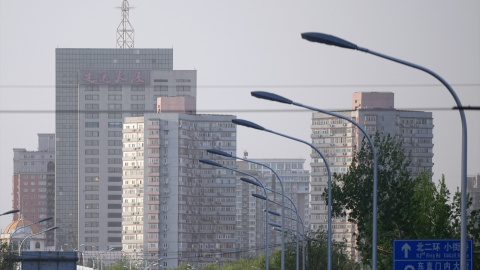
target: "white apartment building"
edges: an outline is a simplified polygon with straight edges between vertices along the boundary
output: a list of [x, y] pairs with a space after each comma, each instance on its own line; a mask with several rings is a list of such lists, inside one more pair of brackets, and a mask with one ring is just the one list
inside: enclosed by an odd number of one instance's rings
[[[433, 154], [433, 120], [431, 112], [396, 110], [394, 106], [394, 94], [389, 92], [359, 92], [353, 94], [352, 110], [335, 112], [351, 119], [358, 123], [372, 136], [377, 132], [381, 135], [389, 133], [401, 139], [406, 153], [411, 159], [410, 171], [414, 177], [422, 170], [431, 171], [433, 164], [432, 160]], [[355, 149], [360, 149], [364, 134], [348, 121], [321, 113], [313, 113], [312, 120], [312, 143], [327, 157], [332, 173], [345, 173], [352, 160]], [[328, 186], [328, 179], [326, 167], [321, 157], [316, 153], [311, 155], [312, 160], [311, 183], [310, 189], [311, 195], [310, 202], [311, 212], [310, 227], [314, 230], [320, 229], [327, 230], [327, 219], [328, 215], [326, 202], [322, 194]], [[347, 217], [332, 219], [333, 240], [346, 242], [348, 251], [352, 254], [353, 258], [359, 258], [355, 252], [354, 225], [347, 222]]]
[[127, 117], [123, 123], [122, 198], [122, 241], [123, 251], [135, 261], [157, 262], [164, 267], [177, 267], [182, 261], [198, 266], [217, 261], [221, 263], [235, 258], [235, 175], [227, 170], [200, 164], [199, 159], [213, 159], [231, 167], [235, 166], [234, 161], [207, 156], [206, 148], [218, 148], [234, 153], [236, 149], [236, 127], [231, 121], [234, 117], [230, 115], [200, 115], [179, 113], [179, 111], [195, 111], [191, 107], [194, 102], [190, 97], [180, 98], [159, 98], [159, 113], [145, 115], [141, 117]]
[[[265, 201], [251, 196], [254, 193], [264, 196], [263, 189], [239, 180], [237, 183], [237, 241], [242, 256], [256, 256], [265, 252]], [[285, 193], [295, 204], [298, 214], [305, 225], [305, 231], [309, 225], [305, 223], [308, 218], [309, 208], [309, 188], [310, 172], [304, 169], [305, 159], [249, 159], [268, 166], [274, 170], [281, 177], [284, 187]], [[268, 188], [274, 190], [279, 193], [282, 193], [280, 182], [271, 170], [263, 166], [249, 162], [243, 161], [237, 161], [238, 170], [248, 173], [256, 177]], [[282, 235], [280, 231], [270, 230], [269, 237], [269, 246], [272, 250], [281, 248], [281, 239]], [[286, 208], [285, 213], [287, 218], [285, 221], [286, 227], [290, 230], [296, 231], [296, 222], [291, 219], [297, 219], [296, 213]], [[268, 192], [269, 199], [282, 204], [282, 196], [272, 192]], [[281, 218], [271, 214], [268, 221], [281, 224]], [[270, 202], [269, 208], [279, 213], [282, 211], [281, 207]], [[288, 199], [285, 199], [285, 204], [289, 207], [294, 209]], [[254, 180], [247, 176], [238, 174], [238, 178], [245, 177]], [[299, 232], [303, 233], [302, 225], [299, 225]], [[287, 231], [292, 235], [293, 231]]]

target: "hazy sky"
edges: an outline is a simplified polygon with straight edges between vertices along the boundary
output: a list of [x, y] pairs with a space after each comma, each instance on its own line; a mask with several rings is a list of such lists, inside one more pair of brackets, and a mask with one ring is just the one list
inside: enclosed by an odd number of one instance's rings
[[[135, 30], [135, 48], [174, 48], [174, 69], [181, 70], [197, 69], [198, 74], [198, 113], [234, 114], [278, 132], [310, 141], [310, 125], [311, 113], [296, 107], [259, 100], [249, 96], [252, 90], [271, 91], [301, 103], [329, 110], [350, 109], [352, 93], [360, 91], [388, 91], [395, 92], [395, 108], [432, 111], [434, 118], [434, 180], [445, 174], [449, 188], [453, 192], [460, 183], [461, 127], [459, 113], [448, 109], [456, 105], [448, 91], [435, 79], [426, 73], [364, 53], [308, 42], [299, 37], [302, 32], [322, 32], [338, 36], [363, 47], [418, 64], [436, 72], [452, 85], [464, 105], [480, 106], [480, 1], [298, 1], [232, 0], [228, 1], [192, 0], [177, 1], [131, 0], [130, 20]], [[116, 48], [116, 30], [121, 18], [119, 8], [121, 0], [92, 0], [72, 1], [56, 0], [36, 1], [30, 0], [16, 1], [0, 0], [0, 177], [2, 185], [0, 191], [0, 212], [10, 210], [12, 196], [13, 148], [37, 149], [37, 133], [54, 133], [55, 88], [55, 48]], [[268, 133], [238, 127], [238, 156], [248, 149], [250, 158], [309, 158], [310, 149], [303, 145]], [[469, 144], [468, 175], [480, 173], [480, 111], [467, 112]], [[4, 215], [0, 220], [0, 228], [5, 228], [12, 218]]]

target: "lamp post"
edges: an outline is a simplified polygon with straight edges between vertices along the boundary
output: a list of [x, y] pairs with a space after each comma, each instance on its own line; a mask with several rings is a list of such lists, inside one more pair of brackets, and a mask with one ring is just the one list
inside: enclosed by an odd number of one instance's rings
[[[399, 59], [383, 54], [364, 48], [358, 46], [352, 43], [334, 36], [321, 33], [310, 32], [301, 34], [302, 38], [311, 41], [339, 47], [361, 51], [367, 53], [407, 66], [426, 72], [441, 82], [448, 90], [454, 99], [457, 105], [454, 109], [458, 109], [460, 114], [462, 129], [462, 142], [461, 165], [461, 232], [460, 265], [460, 270], [466, 270], [467, 266], [466, 257], [467, 253], [466, 236], [466, 219], [467, 213], [466, 211], [467, 201], [467, 124], [463, 106], [455, 91], [453, 89], [444, 79], [434, 72], [424, 67]], [[374, 268], [372, 264], [372, 270], [376, 270], [376, 261], [374, 261]]]
[[32, 237], [49, 231], [58, 229], [58, 226], [53, 226], [55, 227], [51, 227], [40, 232], [29, 235], [24, 238], [21, 242], [19, 246], [18, 253], [20, 256], [22, 246], [25, 240]]
[[9, 243], [10, 247], [12, 245], [12, 241], [13, 237], [16, 233], [18, 230], [23, 229], [30, 226], [43, 222], [53, 219], [53, 217], [49, 217], [42, 219], [36, 222], [30, 223], [30, 224], [19, 227], [10, 235], [10, 239]]
[[331, 248], [332, 242], [331, 244], [332, 238], [331, 219], [331, 202], [332, 198], [331, 191], [331, 173], [329, 164], [323, 153], [317, 148], [312, 144], [303, 140], [270, 130], [263, 127], [252, 122], [244, 120], [238, 119], [233, 119], [232, 122], [236, 124], [255, 129], [268, 132], [274, 134], [293, 140], [309, 145], [312, 148], [322, 157], [326, 166], [328, 175], [328, 210], [327, 233], [328, 237], [327, 242], [327, 251], [328, 255], [327, 269], [331, 270], [331, 261], [332, 255]]
[[[298, 210], [293, 200], [286, 195], [284, 195], [291, 203], [295, 209], [289, 207], [284, 205], [283, 206], [292, 211], [296, 214], [297, 218], [298, 219], [294, 219], [287, 217], [285, 218], [293, 220], [297, 222], [296, 230], [297, 236], [296, 234], [297, 243], [296, 248], [297, 252], [297, 256], [299, 251], [298, 246], [298, 241], [299, 237], [298, 224], [300, 222], [302, 226], [303, 230], [303, 233], [305, 233], [305, 227], [303, 221], [298, 213]], [[241, 180], [248, 183], [259, 186], [257, 183], [250, 179], [242, 177]], [[305, 245], [303, 245], [303, 270], [305, 270]], [[267, 190], [277, 194], [282, 195], [282, 194], [276, 191], [269, 188], [266, 188]], [[283, 205], [274, 201], [269, 201], [271, 202], [278, 205], [282, 206]], [[303, 241], [305, 244], [305, 237], [303, 234]], [[297, 257], [297, 261], [298, 263], [298, 255]], [[298, 264], [297, 263], [297, 268], [298, 268]]]
[[[273, 172], [278, 180], [281, 186], [282, 192], [280, 195], [282, 196], [282, 221], [281, 219], [282, 225], [282, 230], [285, 226], [285, 210], [284, 212], [285, 204], [285, 194], [283, 182], [281, 178], [277, 173], [277, 172], [270, 167], [265, 164], [264, 164], [243, 158], [235, 156], [226, 152], [215, 149], [208, 149], [207, 152], [232, 158], [239, 159], [248, 162], [260, 165], [267, 168]], [[282, 234], [281, 253], [281, 269], [283, 270], [284, 269], [285, 257], [285, 253], [284, 255], [285, 249], [285, 239], [284, 234]], [[296, 269], [298, 270], [298, 237], [297, 240], [297, 262]], [[297, 227], [298, 229], [298, 225], [297, 223]]]
[[[378, 162], [376, 150], [373, 141], [369, 135], [360, 124], [347, 117], [340, 114], [335, 113], [321, 109], [316, 108], [299, 103], [295, 102], [291, 100], [275, 94], [262, 91], [255, 91], [250, 94], [255, 97], [259, 98], [302, 107], [311, 110], [319, 112], [336, 117], [346, 120], [354, 125], [363, 133], [365, 137], [368, 141], [371, 147], [372, 151], [374, 164], [373, 173], [373, 208], [372, 213], [373, 217], [372, 224], [372, 261], [376, 262], [377, 238], [377, 201], [378, 173]], [[331, 188], [329, 185], [329, 190]]]
[[21, 210], [15, 209], [14, 210], [10, 210], [1, 214], [0, 215], [0, 216], [16, 213], [20, 211]]
[[267, 191], [265, 187], [261, 181], [259, 179], [252, 175], [247, 173], [233, 168], [227, 167], [214, 161], [202, 159], [203, 160], [199, 160], [199, 162], [213, 166], [214, 166], [226, 169], [246, 175], [251, 177], [255, 179], [261, 186], [263, 188], [266, 200], [266, 217], [265, 215], [266, 223], [266, 230], [265, 228], [266, 240], [265, 250], [266, 256], [266, 269], [268, 270], [269, 268], [269, 252], [268, 254], [269, 246], [269, 242], [268, 217], [269, 213], [268, 208], [268, 196]]

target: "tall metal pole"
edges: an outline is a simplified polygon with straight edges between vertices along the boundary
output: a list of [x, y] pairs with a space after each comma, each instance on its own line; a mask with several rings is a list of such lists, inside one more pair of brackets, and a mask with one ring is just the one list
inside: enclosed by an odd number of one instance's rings
[[[453, 89], [444, 79], [434, 72], [424, 67], [396, 58], [383, 54], [364, 48], [360, 47], [353, 43], [331, 35], [320, 33], [310, 32], [312, 33], [302, 33], [301, 36], [306, 40], [349, 49], [358, 50], [367, 53], [395, 62], [423, 71], [429, 74], [441, 82], [448, 90], [454, 99], [460, 114], [462, 129], [462, 142], [461, 165], [461, 232], [460, 265], [460, 270], [467, 270], [467, 246], [466, 242], [467, 204], [467, 191], [466, 193], [467, 185], [467, 126], [466, 119], [463, 107], [456, 93]], [[376, 260], [374, 269], [372, 266], [372, 270], [376, 270]]]
[[199, 160], [199, 162], [213, 166], [215, 166], [226, 169], [246, 175], [251, 177], [255, 179], [258, 183], [263, 188], [266, 200], [266, 205], [265, 209], [266, 214], [265, 219], [266, 219], [265, 224], [266, 244], [265, 248], [266, 256], [266, 269], [268, 270], [269, 268], [269, 237], [269, 231], [268, 227], [269, 221], [268, 223], [269, 217], [268, 219], [269, 213], [268, 205], [269, 201], [267, 191], [265, 187], [261, 181], [259, 179], [252, 175], [242, 171], [233, 168], [227, 167], [223, 165], [216, 162], [210, 160], [206, 160], [202, 159], [203, 160]]
[[[281, 178], [276, 171], [271, 168], [270, 166], [251, 160], [239, 157], [226, 153], [226, 152], [215, 149], [208, 149], [207, 152], [221, 155], [241, 160], [259, 165], [267, 168], [274, 173], [279, 182], [281, 186], [282, 192], [280, 195], [282, 196], [282, 206], [283, 204], [282, 211], [282, 230], [285, 228], [285, 221], [284, 223], [285, 215], [285, 210], [284, 212], [285, 205], [285, 201], [284, 199], [286, 195], [285, 194], [283, 182]], [[281, 268], [284, 269], [284, 247], [285, 231], [282, 231], [282, 250], [281, 249], [282, 255]], [[297, 259], [296, 269], [298, 270], [299, 269], [298, 261], [299, 263], [298, 254], [298, 235], [297, 238], [297, 256], [296, 261]]]
[[233, 119], [232, 122], [236, 124], [264, 131], [284, 137], [290, 139], [309, 145], [312, 148], [321, 156], [325, 163], [327, 169], [328, 175], [328, 219], [327, 223], [328, 233], [327, 231], [328, 236], [327, 245], [328, 245], [327, 250], [328, 255], [327, 270], [331, 270], [331, 262], [332, 254], [331, 249], [332, 245], [331, 241], [332, 236], [331, 221], [332, 217], [331, 210], [331, 202], [332, 198], [331, 189], [331, 174], [330, 167], [328, 161], [320, 150], [318, 149], [312, 144], [303, 140], [273, 131], [265, 128], [252, 122], [245, 120], [237, 119]]

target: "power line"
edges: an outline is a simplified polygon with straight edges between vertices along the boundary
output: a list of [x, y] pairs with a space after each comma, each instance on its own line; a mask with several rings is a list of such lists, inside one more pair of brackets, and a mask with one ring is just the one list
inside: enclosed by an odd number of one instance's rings
[[[72, 114], [97, 114], [120, 113], [130, 113], [137, 114], [156, 113], [152, 110], [0, 110], [0, 113], [9, 114], [41, 113]], [[195, 111], [197, 114], [222, 113], [312, 113], [311, 111], [302, 109], [207, 109]], [[455, 111], [459, 109], [456, 105], [455, 107], [431, 107], [399, 108], [395, 108], [396, 110], [405, 111]], [[480, 110], [480, 106], [462, 106], [462, 110]], [[341, 109], [327, 109], [330, 111], [350, 111], [352, 110], [343, 108]], [[169, 113], [184, 113], [184, 111], [169, 111]]]
[[[387, 88], [395, 87], [399, 87], [403, 88], [408, 87], [436, 87], [443, 86], [440, 84], [286, 84], [276, 85], [272, 84], [258, 85], [231, 85], [227, 84], [223, 85], [216, 85], [197, 85], [196, 88], [262, 88], [356, 88], [363, 87], [376, 88], [383, 87]], [[40, 84], [38, 85], [32, 84], [34, 85], [0, 85], [0, 88], [49, 88], [62, 87], [62, 84], [52, 85], [44, 85]], [[452, 87], [480, 87], [480, 83], [459, 83], [457, 84], [451, 84]], [[69, 84], [64, 87], [71, 87], [71, 84]]]

